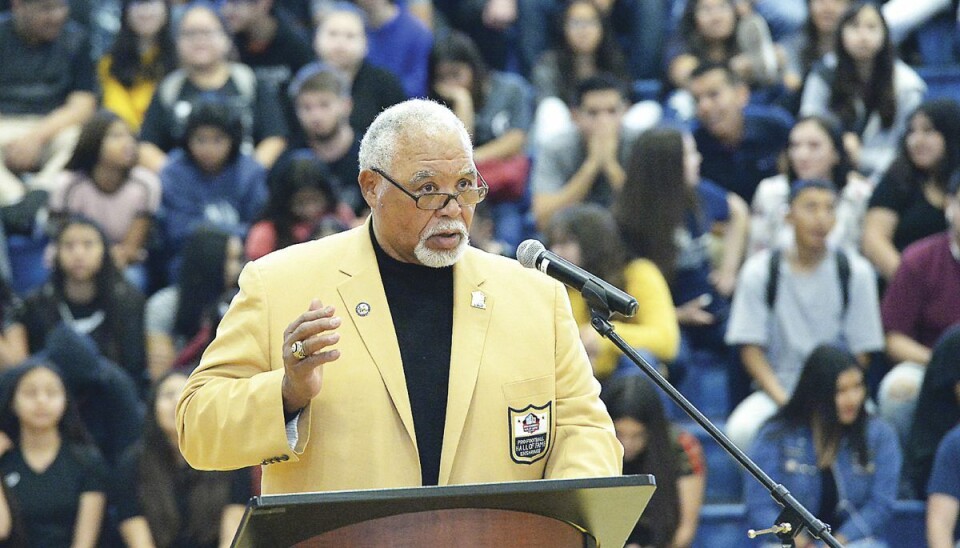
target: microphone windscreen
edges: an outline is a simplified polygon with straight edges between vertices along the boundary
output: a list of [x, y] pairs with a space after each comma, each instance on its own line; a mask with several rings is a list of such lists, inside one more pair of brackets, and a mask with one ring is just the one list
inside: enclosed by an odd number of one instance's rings
[[517, 249], [516, 257], [522, 266], [529, 268], [536, 268], [536, 258], [545, 250], [545, 246], [540, 241], [533, 239], [529, 239], [520, 243]]

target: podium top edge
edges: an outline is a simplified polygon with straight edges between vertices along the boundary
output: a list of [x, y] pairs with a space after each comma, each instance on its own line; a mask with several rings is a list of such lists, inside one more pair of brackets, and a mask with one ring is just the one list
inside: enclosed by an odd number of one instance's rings
[[370, 501], [377, 500], [382, 501], [415, 497], [419, 499], [502, 494], [513, 493], [519, 494], [540, 493], [547, 494], [570, 490], [587, 489], [602, 489], [643, 486], [657, 486], [653, 475], [646, 474], [609, 477], [531, 480], [526, 481], [429, 486], [320, 492], [310, 492], [290, 494], [262, 495], [251, 499], [250, 506], [261, 509], [299, 504], [315, 504], [319, 502], [332, 502], [354, 500], [361, 492], [365, 499]]

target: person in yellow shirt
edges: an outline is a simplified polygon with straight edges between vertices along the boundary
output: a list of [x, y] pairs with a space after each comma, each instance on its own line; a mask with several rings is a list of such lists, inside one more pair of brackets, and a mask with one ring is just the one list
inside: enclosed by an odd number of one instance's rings
[[170, 29], [170, 11], [169, 0], [124, 0], [120, 29], [110, 52], [103, 56], [98, 63], [98, 77], [102, 92], [103, 107], [116, 113], [135, 130], [139, 130], [158, 83], [167, 73], [176, 68], [176, 53]]
[[[611, 211], [596, 205], [582, 204], [568, 208], [555, 215], [546, 232], [549, 248], [555, 253], [631, 294], [639, 301], [638, 313], [630, 318], [616, 317], [613, 323], [616, 331], [626, 342], [660, 364], [667, 364], [676, 357], [680, 340], [679, 327], [671, 294], [663, 275], [653, 262], [642, 258], [629, 260]], [[601, 337], [590, 325], [590, 309], [577, 290], [568, 290], [575, 318], [580, 328], [581, 339], [592, 362], [595, 376], [602, 381], [622, 368], [628, 370], [634, 366], [628, 362], [621, 362], [619, 351], [613, 343]]]

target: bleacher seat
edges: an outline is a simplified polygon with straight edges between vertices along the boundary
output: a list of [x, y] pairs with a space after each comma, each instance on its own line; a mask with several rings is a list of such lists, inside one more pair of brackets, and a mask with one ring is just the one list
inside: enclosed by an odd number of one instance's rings
[[692, 547], [697, 548], [737, 548], [743, 546], [749, 541], [746, 535], [747, 528], [745, 521], [746, 510], [744, 504], [706, 504], [701, 508], [699, 525]]
[[19, 235], [8, 235], [7, 244], [12, 273], [12, 289], [18, 296], [24, 296], [33, 289], [43, 284], [49, 276], [49, 270], [45, 264], [44, 257], [45, 250], [49, 241], [47, 237], [34, 237]]
[[905, 500], [897, 500], [894, 506], [894, 513], [891, 522], [886, 530], [884, 538], [890, 547], [896, 548], [900, 547], [921, 548], [926, 548], [925, 525], [925, 501]]
[[[706, 504], [719, 503], [738, 503], [742, 501], [742, 473], [740, 465], [700, 426], [692, 421], [680, 423], [682, 428], [695, 435], [702, 446], [707, 469], [707, 482], [705, 496]], [[724, 427], [724, 422], [714, 423], [722, 431]]]
[[919, 67], [916, 69], [918, 74], [926, 83], [928, 88], [926, 98], [950, 97], [960, 102], [960, 65], [948, 65], [950, 66], [928, 67]]

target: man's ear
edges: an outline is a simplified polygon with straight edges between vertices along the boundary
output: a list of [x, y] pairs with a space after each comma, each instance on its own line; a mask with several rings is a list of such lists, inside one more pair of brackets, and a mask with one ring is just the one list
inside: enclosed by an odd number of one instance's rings
[[379, 186], [382, 178], [376, 173], [369, 169], [364, 169], [359, 172], [358, 182], [360, 186], [362, 195], [370, 210], [374, 210], [377, 202]]

